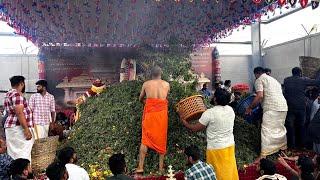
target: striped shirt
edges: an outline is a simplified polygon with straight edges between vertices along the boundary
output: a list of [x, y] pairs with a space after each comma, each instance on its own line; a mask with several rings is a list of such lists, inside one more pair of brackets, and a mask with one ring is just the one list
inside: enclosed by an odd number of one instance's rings
[[30, 106], [29, 106], [27, 101], [17, 90], [13, 89], [6, 93], [4, 102], [4, 106], [5, 110], [8, 114], [8, 116], [6, 119], [4, 126], [5, 128], [9, 128], [13, 127], [21, 125], [20, 124], [14, 108], [19, 105], [23, 105], [24, 109], [23, 112], [25, 116], [28, 128], [29, 127], [33, 127], [32, 116], [32, 112]]
[[50, 124], [51, 118], [51, 112], [55, 112], [55, 103], [54, 96], [50, 94], [48, 92], [43, 96], [39, 93], [34, 94], [30, 97], [29, 102], [31, 108], [33, 112], [33, 118], [34, 124], [39, 125], [46, 125]]
[[275, 79], [267, 74], [263, 74], [256, 80], [255, 85], [256, 92], [263, 92], [263, 100], [262, 104], [264, 113], [266, 111], [272, 110], [275, 111], [287, 111], [288, 109], [286, 100], [282, 92], [281, 84]]

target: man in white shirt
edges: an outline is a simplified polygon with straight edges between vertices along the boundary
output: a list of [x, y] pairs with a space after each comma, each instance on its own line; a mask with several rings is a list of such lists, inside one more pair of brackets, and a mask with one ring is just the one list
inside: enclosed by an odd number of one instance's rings
[[254, 68], [254, 72], [256, 79], [255, 84], [256, 96], [250, 106], [246, 110], [246, 114], [251, 114], [252, 110], [261, 102], [263, 107], [263, 120], [261, 126], [261, 152], [260, 156], [257, 160], [257, 162], [262, 158], [275, 153], [281, 150], [287, 149], [287, 140], [286, 135], [287, 131], [284, 125], [288, 109], [286, 100], [283, 95], [281, 85], [277, 80], [270, 76], [266, 74], [264, 68], [260, 67]]
[[88, 174], [85, 169], [77, 165], [76, 166], [77, 160], [77, 156], [75, 150], [71, 147], [66, 147], [62, 149], [61, 149], [58, 154], [58, 160], [63, 164], [64, 164], [67, 170], [69, 176], [69, 180], [88, 180], [90, 179]]

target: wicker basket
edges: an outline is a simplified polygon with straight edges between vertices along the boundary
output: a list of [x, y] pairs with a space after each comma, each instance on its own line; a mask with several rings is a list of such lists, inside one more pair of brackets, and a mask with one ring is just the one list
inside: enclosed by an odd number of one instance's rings
[[300, 61], [300, 65], [302, 69], [303, 75], [307, 77], [312, 78], [314, 79], [319, 77], [320, 73], [319, 74], [320, 66], [320, 60], [319, 58], [311, 57], [301, 56], [299, 57]]
[[56, 154], [56, 152], [58, 145], [59, 136], [51, 136], [49, 137], [36, 140], [33, 146], [31, 154], [32, 160], [32, 168], [35, 174], [40, 173], [48, 167], [48, 165], [54, 161]]
[[178, 113], [181, 119], [189, 121], [194, 120], [196, 120], [200, 118], [203, 112], [207, 109], [203, 101], [203, 96], [199, 95], [195, 95], [182, 100], [176, 105], [176, 110]]

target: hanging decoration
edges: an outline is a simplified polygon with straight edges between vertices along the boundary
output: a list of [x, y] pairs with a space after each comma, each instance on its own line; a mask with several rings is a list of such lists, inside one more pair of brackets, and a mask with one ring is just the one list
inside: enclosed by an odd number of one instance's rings
[[320, 2], [318, 1], [311, 1], [312, 9], [315, 9], [319, 7]]
[[212, 60], [212, 76], [214, 80], [212, 81], [215, 82], [220, 82], [221, 80], [221, 69], [219, 57], [220, 57], [219, 52], [217, 48], [218, 47], [214, 47], [214, 48], [211, 54]]
[[[74, 1], [69, 0], [57, 1], [46, 1], [42, 0], [24, 1], [19, 0], [15, 1], [7, 0], [3, 0], [0, 4], [0, 20], [7, 22], [9, 26], [15, 29], [16, 34], [23, 35], [29, 40], [41, 46], [64, 46], [87, 47], [136, 47], [142, 44], [148, 44], [154, 47], [169, 47], [169, 41], [173, 38], [178, 39], [181, 46], [188, 44], [192, 44], [195, 46], [212, 43], [230, 35], [234, 29], [238, 29], [240, 25], [248, 25], [260, 20], [261, 16], [270, 10], [269, 6], [265, 6], [262, 0], [255, 0], [251, 1], [247, 0], [238, 1], [234, 0], [230, 1], [215, 1], [214, 3], [205, 0], [199, 1], [190, 1], [133, 0], [128, 2], [116, 0], [100, 1], [102, 0], [90, 1], [86, 0]], [[274, 2], [274, 0], [267, 0], [267, 2]]]
[[297, 1], [298, 0], [288, 0], [290, 5], [292, 6], [290, 7], [294, 7], [296, 5]]
[[268, 4], [271, 4], [275, 1], [273, 0], [266, 0], [264, 1]]
[[259, 4], [263, 1], [261, 0], [253, 0], [254, 3]]
[[278, 4], [281, 6], [285, 5], [287, 3], [286, 0], [278, 0]]
[[302, 8], [305, 8], [308, 4], [308, 0], [300, 0], [300, 4]]

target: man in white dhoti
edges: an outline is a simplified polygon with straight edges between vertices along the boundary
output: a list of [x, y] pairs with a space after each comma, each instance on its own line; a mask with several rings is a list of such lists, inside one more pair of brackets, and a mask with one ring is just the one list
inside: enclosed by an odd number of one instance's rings
[[35, 138], [37, 139], [49, 137], [48, 136], [50, 122], [55, 122], [56, 113], [55, 112], [55, 103], [54, 96], [47, 92], [47, 88], [48, 84], [46, 80], [40, 80], [36, 82], [37, 88], [37, 93], [32, 95], [29, 100], [29, 104], [33, 112], [33, 120], [35, 132]]
[[256, 94], [257, 94], [254, 100], [250, 106], [246, 110], [246, 114], [251, 114], [252, 110], [262, 101], [263, 111], [263, 118], [261, 126], [261, 152], [260, 157], [256, 160], [260, 160], [260, 159], [277, 152], [280, 150], [284, 150], [287, 149], [286, 129], [284, 125], [288, 109], [286, 101], [282, 93], [281, 84], [277, 80], [272, 77], [267, 75], [262, 67], [258, 67], [254, 69], [254, 73], [256, 78], [255, 84]]
[[6, 138], [7, 150], [8, 155], [15, 159], [21, 158], [31, 160], [31, 151], [34, 141], [32, 134], [31, 128], [33, 127], [32, 117], [32, 113], [31, 109], [28, 104], [26, 99], [22, 96], [25, 91], [25, 81], [24, 83], [25, 78], [22, 76], [14, 76], [10, 78], [12, 89], [5, 95], [4, 106], [5, 109], [8, 114], [8, 116], [5, 121], [4, 125]]

